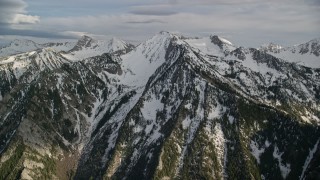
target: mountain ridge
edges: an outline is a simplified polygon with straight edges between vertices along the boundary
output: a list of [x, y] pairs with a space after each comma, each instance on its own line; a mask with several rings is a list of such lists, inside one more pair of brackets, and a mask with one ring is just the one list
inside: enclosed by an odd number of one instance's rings
[[[161, 32], [126, 53], [105, 53], [97, 52], [94, 56], [75, 61], [50, 48], [8, 57], [0, 67], [1, 79], [0, 120], [0, 143], [1, 153], [0, 158], [0, 173], [2, 178], [10, 178], [20, 174], [22, 178], [98, 179], [119, 178], [160, 179], [164, 178], [197, 179], [201, 178], [232, 179], [236, 178], [249, 179], [296, 179], [318, 177], [316, 160], [320, 158], [319, 136], [320, 72], [318, 68], [311, 68], [283, 60], [259, 49], [237, 47], [216, 37], [213, 44], [212, 38], [186, 39], [168, 32]], [[14, 74], [15, 62], [30, 62], [20, 74]], [[17, 163], [17, 171], [7, 171], [8, 163]], [[14, 151], [24, 153], [10, 153]], [[41, 66], [42, 61], [46, 66]]]
[[[276, 47], [279, 46], [274, 44], [269, 47], [261, 48], [264, 51], [276, 57], [280, 58], [289, 62], [297, 63], [308, 67], [314, 67], [319, 68], [320, 66], [319, 55], [320, 57], [320, 38], [316, 38], [304, 43], [289, 47]], [[305, 59], [308, 61], [302, 61], [300, 60], [304, 58], [302, 57], [307, 55], [310, 57], [306, 58]]]
[[37, 43], [31, 40], [25, 39], [27, 40], [22, 40], [16, 39], [12, 41], [9, 45], [0, 48], [0, 57], [4, 57], [12, 55], [16, 55], [18, 54], [45, 48], [51, 48], [61, 52], [70, 53], [75, 52], [78, 50], [82, 50], [82, 48], [88, 48], [93, 42], [95, 47], [90, 47], [93, 49], [99, 46], [104, 46], [99, 48], [99, 52], [93, 53], [92, 56], [96, 55], [100, 55], [105, 52], [122, 53], [130, 50], [134, 47], [133, 45], [115, 37], [107, 41], [101, 40], [95, 40], [88, 36], [84, 35], [76, 42], [55, 42], [41, 43]]

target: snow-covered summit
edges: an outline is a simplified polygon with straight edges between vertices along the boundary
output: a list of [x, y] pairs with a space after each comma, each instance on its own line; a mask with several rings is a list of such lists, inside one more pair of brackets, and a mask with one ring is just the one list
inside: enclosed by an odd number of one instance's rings
[[317, 38], [301, 44], [295, 46], [287, 47], [284, 48], [278, 45], [279, 46], [271, 46], [271, 48], [267, 48], [261, 49], [264, 51], [278, 58], [280, 58], [288, 62], [296, 63], [307, 67], [316, 68], [320, 68], [320, 38]]
[[90, 37], [85, 35], [81, 37], [76, 44], [71, 50], [68, 51], [70, 52], [79, 51], [85, 48], [93, 46], [92, 45], [92, 43], [97, 43]]
[[211, 36], [212, 41], [217, 40], [218, 40], [223, 43], [225, 44], [232, 45], [233, 45], [230, 41], [226, 39], [216, 35], [212, 35], [214, 36]]
[[67, 52], [62, 55], [69, 59], [75, 61], [84, 59], [95, 56], [100, 55], [104, 53], [126, 52], [132, 49], [132, 45], [121, 40], [115, 37], [108, 41], [102, 40], [96, 40], [90, 37], [85, 35], [80, 38], [74, 47]]
[[273, 43], [268, 43], [270, 44], [265, 44], [260, 47], [259, 49], [263, 51], [269, 52], [278, 53], [282, 50], [283, 50], [283, 47], [280, 45]]
[[56, 51], [67, 51], [71, 49], [71, 48], [75, 46], [75, 43], [73, 42], [52, 42], [41, 44], [35, 42], [31, 40], [19, 39], [15, 39], [8, 45], [0, 49], [0, 57], [4, 57], [12, 55], [20, 54], [21, 53], [33, 51], [38, 49], [47, 48], [49, 47], [55, 50]]
[[34, 42], [30, 40], [21, 40], [15, 39], [8, 45], [0, 49], [0, 57], [4, 57], [7, 56], [21, 53], [30, 51], [35, 50], [39, 48], [40, 48], [39, 45]]
[[122, 67], [125, 73], [123, 74], [124, 78], [124, 83], [129, 85], [134, 84], [139, 85], [137, 86], [143, 85], [147, 82], [148, 78], [152, 75], [157, 68], [163, 64], [166, 60], [165, 58], [168, 47], [174, 35], [173, 35], [168, 32], [162, 31], [154, 36], [138, 46], [129, 53], [128, 53], [120, 57], [124, 60], [122, 62]]
[[301, 44], [297, 46], [293, 46], [294, 50], [298, 50], [299, 52], [297, 53], [304, 54], [312, 54], [320, 58], [320, 38], [315, 39], [311, 40], [306, 43]]
[[108, 47], [110, 47], [110, 52], [115, 52], [127, 49], [130, 45], [124, 41], [118, 38], [114, 37], [109, 41]]
[[10, 44], [12, 46], [33, 46], [31, 45], [35, 46], [37, 45], [34, 41], [26, 39], [17, 39], [13, 40]]
[[[162, 31], [127, 53], [125, 42], [114, 38], [109, 41], [99, 41], [87, 36], [82, 37], [70, 51], [60, 52], [49, 46], [32, 51], [0, 58], [0, 168], [10, 163], [14, 154], [17, 171], [4, 170], [5, 177], [20, 177], [25, 180], [34, 175], [41, 179], [66, 179], [71, 172], [75, 179], [126, 179], [130, 178], [151, 179], [200, 179], [224, 178], [237, 179], [308, 179], [311, 171], [317, 171], [320, 132], [319, 125], [320, 90], [319, 69], [308, 68], [283, 61], [259, 49], [238, 47], [218, 36], [199, 38], [189, 38]], [[296, 52], [304, 59], [312, 55], [311, 50], [316, 50], [316, 41], [304, 46], [296, 46]], [[57, 174], [52, 166], [64, 167]], [[70, 62], [67, 57], [84, 61]], [[125, 53], [116, 53], [120, 49], [124, 49]], [[287, 146], [295, 143], [302, 146]], [[39, 168], [48, 170], [43, 173]], [[69, 159], [74, 159], [70, 165]]]

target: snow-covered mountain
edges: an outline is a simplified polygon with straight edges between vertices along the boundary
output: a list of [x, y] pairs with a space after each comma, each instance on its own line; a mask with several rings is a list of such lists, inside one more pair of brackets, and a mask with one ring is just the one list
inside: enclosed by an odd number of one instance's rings
[[[122, 41], [114, 39], [108, 42], [98, 41], [86, 36], [82, 37], [72, 49], [62, 52], [49, 48], [42, 48], [2, 58], [0, 64], [0, 179], [14, 179], [18, 177], [25, 179], [191, 179], [315, 179], [319, 176], [318, 166], [320, 147], [320, 68], [309, 67], [272, 55], [281, 53], [283, 48], [273, 47], [262, 49], [240, 47], [221, 37], [215, 36], [204, 38], [188, 38], [166, 32], [161, 32], [134, 48]], [[315, 45], [310, 45], [306, 46], [314, 54]], [[306, 59], [301, 59], [307, 62], [310, 53], [304, 53]]]
[[88, 36], [83, 36], [76, 42], [65, 42], [53, 43], [51, 42], [42, 44], [36, 43], [30, 40], [16, 40], [12, 41], [9, 45], [4, 47], [0, 49], [0, 57], [6, 57], [12, 55], [16, 55], [21, 53], [28, 52], [40, 49], [46, 48], [50, 48], [58, 52], [63, 51], [61, 54], [70, 60], [82, 60], [91, 57], [103, 54], [104, 53], [117, 53], [122, 54], [128, 52], [134, 48], [134, 46], [120, 39], [114, 37], [108, 41], [100, 40], [95, 40]]
[[82, 36], [82, 38], [78, 41], [74, 47], [62, 55], [69, 59], [74, 60], [81, 60], [86, 59], [86, 58], [95, 56], [100, 55], [107, 52], [110, 53], [125, 53], [130, 51], [134, 46], [125, 42], [124, 41], [117, 38], [112, 38], [111, 40], [107, 41], [99, 40], [95, 40], [88, 36]]
[[35, 50], [39, 48], [37, 44], [34, 42], [30, 40], [13, 40], [9, 45], [4, 47], [0, 49], [0, 57], [4, 57], [7, 56], [21, 53], [30, 51]]
[[51, 48], [55, 50], [56, 51], [67, 51], [71, 49], [71, 48], [75, 46], [75, 44], [74, 42], [54, 43], [49, 43], [39, 44], [34, 42], [30, 40], [17, 40], [17, 39], [13, 41], [7, 46], [0, 48], [0, 57], [4, 57], [18, 54], [44, 48]]
[[310, 41], [309, 42], [294, 46], [285, 48], [278, 45], [272, 44], [272, 43], [267, 46], [262, 47], [261, 50], [262, 50], [278, 58], [280, 58], [286, 61], [296, 63], [307, 67], [316, 68], [320, 68], [320, 39], [314, 39]]
[[190, 38], [185, 40], [188, 44], [197, 49], [203, 53], [210, 55], [217, 56], [223, 56], [227, 54], [236, 49], [236, 46], [235, 46], [229, 41], [221, 37], [215, 36], [209, 36], [211, 37], [195, 38]]

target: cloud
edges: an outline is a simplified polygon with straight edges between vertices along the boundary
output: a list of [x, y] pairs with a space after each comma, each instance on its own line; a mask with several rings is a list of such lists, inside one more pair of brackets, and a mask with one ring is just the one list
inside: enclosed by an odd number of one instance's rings
[[0, 3], [0, 23], [5, 24], [13, 24], [34, 23], [38, 23], [40, 20], [39, 16], [34, 16], [26, 14], [27, 13], [25, 9], [26, 9], [27, 5], [23, 0], [1, 0]]
[[160, 1], [162, 2], [146, 3], [137, 5], [133, 5], [129, 7], [129, 13], [131, 14], [149, 16], [168, 16], [177, 14], [181, 12], [180, 5], [178, 1], [176, 0], [168, 0], [168, 2], [166, 2]]
[[143, 24], [158, 23], [167, 23], [165, 21], [154, 19], [149, 19], [151, 20], [139, 21], [128, 21], [125, 23], [134, 24]]
[[[28, 1], [28, 13], [26, 10], [27, 4], [22, 0], [0, 0], [0, 35], [9, 34], [43, 36], [66, 36], [76, 38], [82, 34], [111, 37], [116, 36], [125, 39], [138, 40], [142, 41], [156, 33], [162, 30], [174, 32], [180, 32], [187, 35], [196, 36], [215, 34], [232, 37], [231, 41], [245, 43], [245, 45], [255, 45], [284, 38], [287, 44], [302, 42], [320, 36], [320, 0], [272, 0], [268, 1], [262, 0], [169, 0], [165, 1], [147, 0], [124, 0], [114, 1], [94, 0], [90, 1], [82, 0], [63, 0], [50, 1], [36, 0]], [[39, 17], [30, 14], [36, 14], [41, 16], [41, 22]], [[4, 23], [7, 29], [2, 28]]]
[[27, 36], [41, 38], [54, 38], [69, 39], [73, 39], [74, 37], [74, 36], [67, 34], [62, 34], [58, 32], [42, 30], [28, 29], [13, 29], [0, 23], [0, 36], [6, 35], [9, 36]]
[[229, 1], [223, 0], [169, 0], [169, 4], [176, 5], [188, 5], [186, 6], [193, 5], [242, 5], [259, 4], [263, 3], [282, 4], [306, 4], [311, 4], [316, 5], [314, 4], [320, 5], [320, 1], [318, 0], [303, 0], [305, 1], [297, 0], [280, 0], [282, 1], [276, 0], [267, 0], [269, 1], [261, 0], [227, 0]]
[[[318, 16], [306, 6], [297, 8], [298, 5], [280, 5], [275, 6], [267, 4], [246, 4], [235, 8], [227, 6], [221, 10], [219, 6], [217, 9], [204, 7], [201, 11], [208, 11], [204, 13], [193, 10], [165, 16], [150, 15], [130, 14], [123, 13], [112, 15], [88, 16], [64, 17], [58, 17], [42, 18], [41, 22], [32, 26], [36, 29], [41, 29], [53, 32], [65, 32], [80, 31], [80, 33], [95, 34], [104, 35], [109, 37], [116, 36], [125, 39], [138, 40], [142, 41], [156, 33], [163, 30], [197, 36], [216, 34], [216, 32], [224, 32], [217, 34], [226, 36], [233, 35], [231, 41], [240, 42], [245, 45], [257, 45], [271, 41], [276, 42], [277, 39], [285, 39], [288, 44], [294, 44], [308, 40], [319, 36], [320, 25]], [[66, 35], [76, 37], [75, 35], [65, 33], [60, 35]]]
[[16, 14], [20, 13], [24, 13], [25, 12], [24, 10], [26, 6], [26, 4], [24, 1], [20, 0], [1, 0], [0, 3], [0, 22], [3, 23], [9, 23], [12, 21]]
[[0, 0], [1, 9], [4, 10], [8, 9], [8, 8], [12, 10], [12, 9], [15, 10], [13, 9], [20, 11], [21, 11], [26, 7], [26, 3], [24, 1], [20, 0], [2, 0], [1, 2]]
[[130, 11], [131, 14], [142, 15], [149, 15], [160, 16], [164, 16], [173, 15], [178, 13], [177, 11], [171, 10], [162, 6], [140, 6], [138, 7], [134, 7], [133, 10]]
[[40, 18], [39, 16], [35, 16], [20, 14], [16, 14], [12, 21], [13, 24], [19, 24], [28, 23], [26, 24], [30, 23], [31, 24], [38, 23], [40, 22]]
[[89, 35], [90, 33], [89, 32], [75, 31], [66, 31], [62, 32], [58, 32], [60, 33], [58, 34], [69, 37], [73, 37], [78, 38], [84, 35]]

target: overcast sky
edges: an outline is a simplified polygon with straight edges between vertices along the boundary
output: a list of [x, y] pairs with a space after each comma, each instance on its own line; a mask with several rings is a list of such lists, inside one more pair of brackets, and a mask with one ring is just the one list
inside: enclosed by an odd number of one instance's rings
[[114, 36], [131, 41], [142, 41], [163, 30], [190, 36], [200, 36], [219, 35], [238, 45], [255, 47], [265, 43], [272, 42], [287, 46], [305, 42], [312, 39], [320, 37], [320, 0], [222, 0], [126, 0], [30, 0], [0, 0], [0, 40], [2, 44], [16, 38], [24, 38], [39, 41], [43, 40], [74, 39], [85, 34], [98, 39], [107, 39]]

